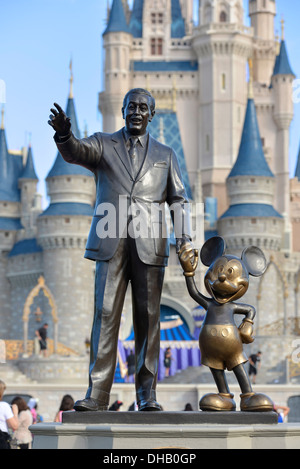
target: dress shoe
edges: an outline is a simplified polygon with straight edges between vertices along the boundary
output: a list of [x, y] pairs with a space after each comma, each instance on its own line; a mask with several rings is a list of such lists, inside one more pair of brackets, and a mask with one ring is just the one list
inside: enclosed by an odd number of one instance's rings
[[162, 409], [160, 405], [154, 400], [156, 399], [143, 399], [137, 403], [139, 412], [140, 411], [161, 411]]
[[222, 393], [216, 394], [210, 393], [212, 394], [207, 394], [202, 397], [199, 404], [201, 411], [236, 411], [236, 406], [235, 402], [233, 399], [234, 395], [229, 393]]
[[76, 401], [74, 405], [74, 409], [77, 411], [104, 411], [108, 410], [108, 404], [103, 403], [93, 398], [87, 398], [85, 399]]
[[251, 392], [253, 393], [244, 393], [240, 395], [241, 399], [240, 406], [241, 410], [247, 412], [268, 412], [272, 411], [274, 406], [272, 401], [269, 397], [264, 394]]

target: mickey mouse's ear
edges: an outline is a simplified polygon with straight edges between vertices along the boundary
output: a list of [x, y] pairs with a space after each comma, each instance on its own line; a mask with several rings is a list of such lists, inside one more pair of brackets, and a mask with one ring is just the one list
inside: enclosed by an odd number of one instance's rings
[[207, 240], [203, 246], [200, 253], [200, 258], [202, 263], [206, 266], [210, 266], [217, 258], [222, 256], [224, 254], [226, 245], [225, 241], [222, 237], [216, 236]]
[[249, 274], [253, 276], [258, 277], [262, 275], [265, 271], [267, 266], [267, 262], [264, 254], [261, 249], [255, 246], [251, 246], [246, 248], [245, 248], [242, 254], [241, 258], [247, 269]]

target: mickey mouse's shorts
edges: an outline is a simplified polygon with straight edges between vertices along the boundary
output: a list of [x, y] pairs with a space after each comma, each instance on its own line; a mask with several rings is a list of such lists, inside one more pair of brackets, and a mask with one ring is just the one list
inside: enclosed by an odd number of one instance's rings
[[247, 362], [248, 360], [243, 350], [243, 344], [241, 340], [238, 328], [233, 325], [203, 325], [201, 331], [200, 330], [199, 342], [201, 354], [201, 363], [211, 368], [224, 370], [226, 369], [231, 370], [238, 365]]

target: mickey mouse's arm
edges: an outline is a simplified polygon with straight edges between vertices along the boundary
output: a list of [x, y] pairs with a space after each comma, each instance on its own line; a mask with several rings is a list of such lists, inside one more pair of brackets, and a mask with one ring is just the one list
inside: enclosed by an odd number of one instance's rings
[[253, 306], [242, 304], [237, 304], [239, 305], [235, 305], [234, 314], [242, 314], [246, 315], [239, 327], [240, 337], [241, 335], [242, 342], [248, 344], [253, 342], [254, 341], [253, 332], [253, 320], [255, 316], [256, 312], [255, 308]]
[[256, 311], [254, 307], [250, 305], [244, 304], [235, 304], [234, 314], [244, 314], [245, 316], [244, 321], [247, 320], [252, 322], [252, 325], [256, 314]]
[[178, 254], [180, 263], [183, 269], [183, 273], [185, 277], [188, 290], [191, 297], [200, 305], [207, 310], [208, 306], [209, 299], [202, 295], [197, 288], [194, 280], [195, 272], [197, 268], [198, 262], [198, 251], [196, 248], [194, 251], [192, 244], [189, 242], [185, 242], [181, 247]]

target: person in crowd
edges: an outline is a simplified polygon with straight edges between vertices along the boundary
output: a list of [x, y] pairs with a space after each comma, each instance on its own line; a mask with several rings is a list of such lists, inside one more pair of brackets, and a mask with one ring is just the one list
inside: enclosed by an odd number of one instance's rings
[[129, 355], [127, 358], [127, 370], [126, 381], [129, 382], [131, 376], [134, 376], [135, 372], [135, 356], [133, 352], [133, 350], [131, 350]]
[[65, 411], [69, 411], [74, 410], [74, 400], [71, 395], [67, 394], [63, 396], [60, 406], [59, 410], [56, 415], [55, 418], [55, 422], [61, 422], [62, 420], [62, 413]]
[[189, 403], [188, 402], [185, 406], [184, 411], [193, 411], [192, 405]]
[[29, 429], [33, 422], [33, 418], [30, 409], [25, 401], [22, 397], [18, 396], [11, 401], [12, 408], [17, 407], [18, 428], [14, 431], [12, 440], [13, 442], [14, 448], [19, 449], [30, 449], [32, 441], [32, 435]]
[[274, 404], [274, 410], [278, 415], [278, 423], [284, 423], [287, 416], [290, 411], [290, 409], [288, 406], [278, 405]]
[[165, 352], [164, 357], [165, 374], [165, 378], [166, 377], [170, 376], [170, 371], [172, 356], [171, 349], [172, 348], [168, 347]]
[[252, 382], [252, 384], [256, 384], [256, 377], [261, 364], [261, 359], [262, 353], [263, 352], [259, 351], [255, 354], [250, 355], [249, 360], [249, 376], [253, 375]]
[[118, 401], [116, 401], [110, 406], [108, 410], [111, 411], [119, 411], [121, 406], [123, 405], [123, 402], [116, 400]]
[[47, 335], [48, 325], [46, 322], [42, 327], [37, 330], [36, 331], [36, 336], [38, 337], [40, 346], [40, 352], [42, 355], [42, 356], [46, 358], [48, 356], [47, 341]]
[[18, 416], [18, 410], [16, 405], [12, 406], [12, 407], [7, 403], [2, 400], [6, 387], [5, 383], [0, 379], [0, 449], [10, 449], [10, 441], [9, 428], [13, 431], [17, 430], [19, 425]]

